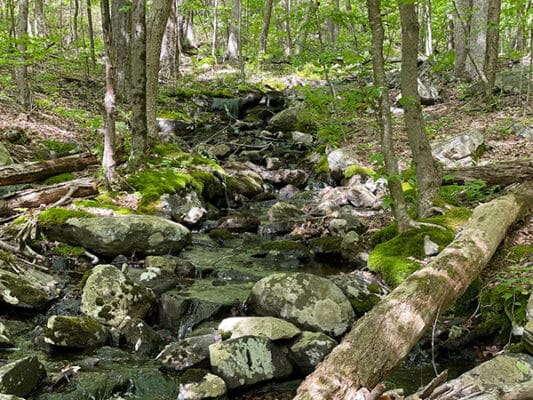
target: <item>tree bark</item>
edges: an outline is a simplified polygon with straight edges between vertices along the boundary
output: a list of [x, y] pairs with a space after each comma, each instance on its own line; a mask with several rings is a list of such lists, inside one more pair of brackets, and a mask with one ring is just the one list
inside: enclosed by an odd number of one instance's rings
[[212, 28], [211, 49], [211, 54], [213, 58], [215, 58], [217, 53], [218, 29], [218, 0], [213, 0], [213, 17]]
[[304, 382], [299, 387], [295, 400], [348, 400], [362, 386], [373, 387], [385, 378], [406, 356], [422, 335], [447, 308], [462, 295], [486, 265], [505, 236], [507, 229], [521, 217], [532, 212], [533, 180], [519, 186], [516, 191], [494, 200], [475, 209], [469, 223], [457, 238], [425, 267], [415, 272], [372, 309], [356, 322], [351, 330], [342, 341]]
[[31, 106], [30, 101], [30, 91], [28, 79], [27, 64], [27, 54], [26, 56], [27, 46], [26, 42], [28, 34], [28, 17], [29, 11], [28, 0], [18, 0], [18, 15], [16, 33], [18, 41], [17, 48], [20, 60], [18, 65], [15, 70], [16, 79], [18, 90], [18, 102], [27, 113], [29, 111]]
[[121, 50], [115, 52], [113, 62], [114, 70], [115, 94], [117, 99], [122, 102], [126, 102], [128, 94], [130, 89], [129, 85], [131, 78], [131, 62], [130, 58], [131, 42], [131, 9], [129, 0], [113, 0], [111, 4], [110, 14], [112, 23], [112, 42], [115, 48]]
[[43, 38], [48, 36], [48, 32], [45, 13], [44, 0], [36, 0], [34, 6], [35, 32], [36, 36]]
[[131, 118], [131, 152], [129, 160], [129, 169], [132, 171], [138, 170], [144, 165], [146, 156], [148, 131], [147, 125], [146, 102], [146, 4], [144, 0], [134, 0], [132, 3], [132, 38], [131, 61], [132, 59], [131, 71], [132, 77], [130, 98], [132, 115]]
[[45, 205], [51, 204], [58, 201], [67, 195], [73, 198], [78, 198], [98, 195], [98, 191], [96, 183], [93, 179], [84, 178], [49, 186], [25, 190], [13, 193], [6, 197], [0, 199], [0, 216], [4, 217], [16, 214], [16, 209], [21, 208], [37, 208], [44, 204]]
[[456, 77], [461, 79], [465, 77], [466, 71], [467, 52], [468, 44], [470, 20], [470, 11], [471, 7], [470, 0], [455, 0], [455, 5], [457, 12], [454, 12], [454, 45], [455, 57], [454, 74]]
[[419, 219], [431, 216], [434, 200], [438, 196], [440, 187], [440, 176], [439, 165], [433, 158], [429, 141], [426, 134], [421, 109], [420, 97], [418, 93], [418, 72], [417, 61], [419, 37], [419, 26], [415, 7], [415, 3], [401, 2], [400, 6], [402, 49], [401, 80], [401, 90], [402, 94], [401, 103], [405, 112], [404, 116], [407, 133], [414, 164], [418, 189], [418, 197], [417, 212]]
[[93, 73], [96, 68], [96, 55], [95, 50], [94, 33], [92, 13], [92, 9], [91, 0], [87, 0], [86, 7], [88, 26], [88, 31], [90, 47], [90, 53], [92, 69]]
[[261, 31], [259, 51], [261, 53], [266, 53], [268, 39], [268, 35], [269, 31], [272, 12], [272, 8], [273, 0], [266, 0], [265, 5], [263, 20], [262, 31]]
[[240, 49], [241, 44], [240, 37], [240, 30], [241, 8], [241, 0], [233, 0], [232, 6], [231, 19], [228, 38], [226, 53], [226, 57], [228, 61], [232, 63], [236, 63], [239, 59]]
[[469, 56], [466, 63], [466, 71], [469, 78], [473, 80], [480, 79], [484, 81], [484, 75], [479, 75], [484, 71], [484, 67], [486, 44], [487, 22], [487, 0], [473, 0], [471, 11], [472, 12], [468, 44]]
[[164, 32], [171, 10], [172, 0], [155, 0], [152, 3], [147, 22], [147, 40], [146, 71], [147, 78], [146, 85], [146, 101], [148, 136], [151, 140], [157, 140], [157, 109], [158, 83], [162, 40]]
[[29, 162], [0, 167], [0, 186], [12, 185], [16, 184], [29, 183], [45, 179], [49, 177], [63, 173], [83, 170], [91, 165], [95, 165], [99, 162], [94, 155], [90, 153], [84, 153], [50, 160], [42, 162]]
[[391, 103], [389, 95], [384, 66], [383, 47], [384, 33], [381, 16], [381, 4], [380, 0], [367, 0], [367, 6], [372, 35], [371, 56], [372, 56], [374, 79], [374, 86], [380, 90], [381, 94], [379, 97], [379, 111], [378, 113], [382, 152], [384, 156], [385, 167], [385, 171], [388, 177], [388, 185], [393, 201], [393, 213], [400, 232], [404, 232], [412, 227], [411, 220], [407, 212], [407, 208], [399, 176], [398, 164], [394, 150], [392, 136], [392, 127], [390, 107]]
[[[444, 175], [448, 177], [441, 183], [446, 184], [463, 184], [470, 181], [481, 180], [490, 185], [505, 185], [528, 180], [533, 180], [533, 160], [514, 161], [507, 161], [484, 165], [460, 167], [458, 168], [447, 168], [443, 170]], [[451, 175], [452, 179], [448, 179]]]
[[501, 6], [501, 0], [489, 0], [488, 3], [487, 22], [486, 43], [484, 66], [484, 73], [487, 79], [485, 90], [485, 101], [489, 104], [492, 100], [498, 63], [499, 37], [500, 18]]

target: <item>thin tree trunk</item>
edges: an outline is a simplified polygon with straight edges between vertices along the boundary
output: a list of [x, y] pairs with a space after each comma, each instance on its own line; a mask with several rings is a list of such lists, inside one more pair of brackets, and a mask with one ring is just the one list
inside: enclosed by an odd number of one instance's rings
[[132, 73], [131, 92], [130, 96], [132, 116], [131, 117], [131, 152], [129, 160], [129, 169], [134, 172], [144, 166], [146, 157], [148, 128], [147, 127], [146, 102], [146, 5], [144, 0], [134, 0], [132, 3], [132, 47], [131, 54], [132, 64], [131, 69]]
[[217, 49], [217, 45], [218, 23], [218, 0], [213, 0], [213, 18], [212, 35], [211, 54], [213, 58], [215, 58], [217, 53], [216, 51]]
[[370, 24], [372, 32], [372, 39], [371, 52], [374, 74], [374, 84], [381, 92], [379, 99], [379, 125], [380, 131], [382, 152], [384, 156], [385, 166], [385, 171], [388, 177], [388, 184], [393, 202], [393, 213], [400, 232], [404, 232], [411, 228], [411, 220], [407, 212], [407, 208], [399, 176], [398, 164], [394, 151], [392, 136], [392, 128], [390, 106], [391, 104], [387, 84], [384, 66], [383, 47], [384, 33], [381, 16], [381, 4], [380, 0], [367, 0], [367, 5]]
[[121, 102], [126, 102], [128, 98], [129, 89], [129, 84], [131, 81], [131, 62], [130, 58], [131, 42], [130, 34], [131, 22], [131, 9], [129, 0], [114, 0], [111, 4], [111, 18], [113, 29], [113, 44], [115, 48], [121, 50], [115, 52], [115, 59], [113, 60], [115, 77], [115, 89], [117, 100]]
[[86, 12], [87, 10], [88, 29], [90, 48], [90, 55], [92, 69], [93, 73], [96, 68], [95, 42], [94, 41], [94, 29], [93, 24], [92, 11], [91, 0], [87, 0], [86, 6], [87, 4]]
[[28, 79], [27, 64], [27, 46], [26, 42], [28, 38], [28, 17], [29, 11], [28, 0], [18, 0], [17, 36], [18, 41], [17, 47], [19, 54], [19, 64], [15, 70], [16, 79], [18, 90], [18, 102], [26, 112], [29, 112], [31, 107], [30, 100], [30, 91]]
[[424, 9], [425, 31], [425, 55], [428, 57], [433, 54], [432, 35], [432, 23], [431, 18], [432, 20], [431, 1], [429, 0], [424, 0]]
[[74, 0], [74, 4], [73, 23], [73, 41], [75, 45], [76, 50], [78, 45], [78, 43], [77, 45], [78, 39], [78, 24], [79, 4], [79, 0]]
[[178, 6], [176, 1], [172, 1], [171, 13], [168, 19], [162, 41], [160, 61], [160, 72], [161, 76], [168, 80], [175, 81], [179, 73], [178, 70], [178, 64], [179, 54], [181, 50], [181, 45], [178, 49], [178, 38], [179, 34], [178, 19]]
[[424, 218], [431, 215], [434, 202], [439, 193], [441, 179], [438, 164], [433, 158], [429, 141], [426, 134], [421, 109], [420, 97], [418, 93], [418, 74], [417, 61], [419, 37], [419, 27], [414, 3], [400, 3], [402, 47], [401, 82], [401, 88], [402, 94], [401, 103], [405, 111], [405, 123], [415, 168], [418, 191], [418, 198], [417, 213], [419, 218]]
[[48, 31], [47, 27], [45, 11], [44, 0], [36, 0], [34, 4], [35, 22], [35, 32], [36, 36], [43, 38], [48, 36]]
[[485, 54], [486, 48], [487, 19], [488, 5], [487, 0], [473, 0], [472, 7], [472, 12], [469, 38], [468, 43], [469, 56], [466, 65], [466, 71], [470, 79], [474, 80], [479, 78], [484, 81], [484, 73], [482, 77], [479, 72], [483, 73], [484, 69]]
[[240, 40], [240, 31], [241, 9], [241, 0], [233, 0], [232, 7], [230, 28], [229, 29], [229, 33], [226, 52], [226, 57], [228, 61], [234, 63], [239, 60], [240, 49], [241, 45]]
[[522, 185], [514, 192], [490, 202], [475, 209], [470, 221], [457, 238], [425, 267], [415, 272], [372, 309], [357, 321], [341, 342], [299, 387], [295, 400], [343, 400], [355, 398], [357, 392], [362, 386], [373, 387], [383, 380], [407, 355], [423, 334], [451, 304], [455, 302], [478, 276], [491, 258], [509, 228], [520, 218], [532, 212], [533, 181]]
[[172, 0], [155, 0], [152, 4], [147, 21], [147, 50], [146, 61], [147, 65], [146, 70], [147, 79], [146, 84], [146, 101], [148, 132], [149, 140], [157, 141], [157, 109], [158, 83], [162, 40], [164, 32], [172, 7]]
[[292, 41], [291, 18], [291, 13], [292, 7], [291, 0], [284, 0], [285, 2], [285, 33], [287, 36], [287, 40], [285, 43], [285, 49], [284, 53], [287, 58], [291, 56], [292, 52], [293, 45]]
[[115, 105], [115, 67], [114, 63], [115, 57], [115, 50], [113, 40], [113, 33], [112, 29], [110, 9], [108, 0], [101, 0], [102, 25], [105, 51], [106, 79], [104, 103], [105, 115], [105, 122], [104, 145], [102, 160], [102, 165], [105, 177], [109, 186], [113, 186], [116, 180], [115, 163], [115, 114], [116, 110]]
[[266, 53], [267, 48], [268, 36], [270, 25], [272, 10], [273, 0], [266, 0], [265, 5], [263, 20], [262, 31], [261, 31], [259, 51], [261, 53]]
[[455, 0], [456, 4], [456, 12], [454, 12], [454, 44], [455, 56], [454, 75], [459, 78], [464, 78], [466, 71], [467, 52], [468, 44], [470, 20], [470, 11], [471, 7], [470, 0]]
[[498, 63], [499, 37], [500, 14], [501, 10], [501, 0], [489, 0], [488, 3], [486, 40], [486, 47], [484, 65], [484, 73], [487, 79], [487, 83], [485, 89], [485, 100], [488, 104], [491, 102], [494, 89]]

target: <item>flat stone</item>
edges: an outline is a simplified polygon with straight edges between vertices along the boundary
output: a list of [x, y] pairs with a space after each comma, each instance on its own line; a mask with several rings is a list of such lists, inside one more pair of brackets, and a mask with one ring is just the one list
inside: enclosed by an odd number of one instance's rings
[[219, 325], [218, 329], [223, 336], [230, 335], [231, 340], [232, 339], [243, 336], [264, 336], [273, 341], [283, 339], [290, 339], [299, 334], [301, 330], [291, 323], [281, 319], [272, 317], [232, 317], [224, 319]]
[[108, 338], [109, 334], [109, 330], [93, 318], [87, 317], [53, 315], [48, 319], [46, 328], [44, 332], [44, 340], [45, 342], [58, 347], [88, 349], [104, 345]]
[[33, 391], [46, 375], [45, 367], [41, 363], [36, 356], [29, 356], [4, 365], [0, 369], [0, 393], [24, 397], [31, 393]]

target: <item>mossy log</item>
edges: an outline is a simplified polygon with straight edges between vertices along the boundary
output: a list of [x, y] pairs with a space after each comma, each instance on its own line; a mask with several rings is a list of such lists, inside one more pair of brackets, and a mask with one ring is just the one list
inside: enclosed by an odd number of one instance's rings
[[363, 317], [357, 321], [343, 340], [300, 386], [295, 400], [342, 400], [352, 398], [363, 387], [373, 387], [383, 380], [405, 357], [439, 315], [458, 299], [478, 276], [490, 259], [505, 236], [509, 227], [522, 217], [533, 211], [533, 181], [528, 181], [518, 187], [515, 191], [476, 208], [469, 222], [455, 240], [430, 262], [426, 267], [415, 272]]
[[83, 153], [40, 162], [28, 162], [0, 167], [0, 186], [29, 183], [41, 180], [63, 173], [83, 170], [90, 166], [98, 163], [96, 156], [91, 153]]
[[[514, 161], [507, 161], [483, 165], [469, 166], [453, 168], [448, 168], [444, 169], [444, 173], [447, 177], [442, 184], [462, 184], [466, 182], [477, 180], [484, 180], [488, 185], [508, 184], [525, 181], [533, 179], [533, 159], [528, 160]], [[454, 178], [447, 179], [450, 175]]]
[[92, 179], [88, 178], [83, 178], [40, 188], [24, 190], [10, 194], [0, 200], [0, 216], [7, 216], [16, 214], [18, 208], [36, 208], [44, 204], [46, 205], [54, 203], [67, 196], [74, 198], [93, 196], [98, 194], [96, 182]]

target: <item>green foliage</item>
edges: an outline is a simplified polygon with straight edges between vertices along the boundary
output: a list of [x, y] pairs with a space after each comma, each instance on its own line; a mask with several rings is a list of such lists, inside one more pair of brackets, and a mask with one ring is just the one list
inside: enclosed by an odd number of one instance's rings
[[53, 252], [57, 255], [65, 257], [77, 257], [82, 255], [85, 254], [85, 249], [82, 247], [65, 245], [64, 243], [53, 248]]
[[60, 225], [64, 223], [70, 218], [90, 218], [94, 216], [94, 215], [88, 212], [84, 211], [66, 209], [64, 208], [55, 207], [46, 210], [40, 213], [38, 219], [39, 226], [43, 229], [49, 229], [55, 226]]
[[345, 170], [344, 174], [345, 178], [349, 179], [350, 178], [355, 175], [359, 175], [363, 177], [367, 177], [368, 176], [372, 177], [376, 174], [374, 170], [370, 168], [359, 165], [351, 165]]
[[92, 200], [80, 200], [73, 202], [77, 207], [86, 209], [90, 211], [96, 209], [101, 209], [112, 210], [115, 214], [119, 215], [123, 215], [134, 214], [135, 212], [129, 208], [116, 205], [113, 201], [109, 199], [104, 196], [100, 195], [96, 199]]
[[[457, 206], [470, 206], [483, 201], [487, 201], [494, 197], [501, 189], [500, 185], [489, 186], [485, 181], [479, 180], [468, 182], [463, 185], [459, 185], [455, 184], [442, 186], [440, 192], [440, 196], [449, 204]], [[443, 178], [446, 180], [446, 176]]]
[[75, 175], [72, 173], [65, 173], [57, 175], [48, 178], [42, 182], [46, 185], [51, 185], [60, 183], [68, 181], [75, 179]]
[[55, 153], [59, 157], [68, 155], [79, 151], [80, 149], [78, 145], [74, 143], [68, 143], [51, 140], [47, 139], [42, 142], [46, 145], [47, 149], [48, 148]]
[[153, 169], [142, 171], [132, 176], [128, 180], [129, 184], [142, 194], [142, 205], [158, 200], [162, 194], [172, 194], [181, 192], [189, 187], [193, 187], [194, 180], [190, 174], [181, 172], [173, 168], [164, 167], [166, 168]]

